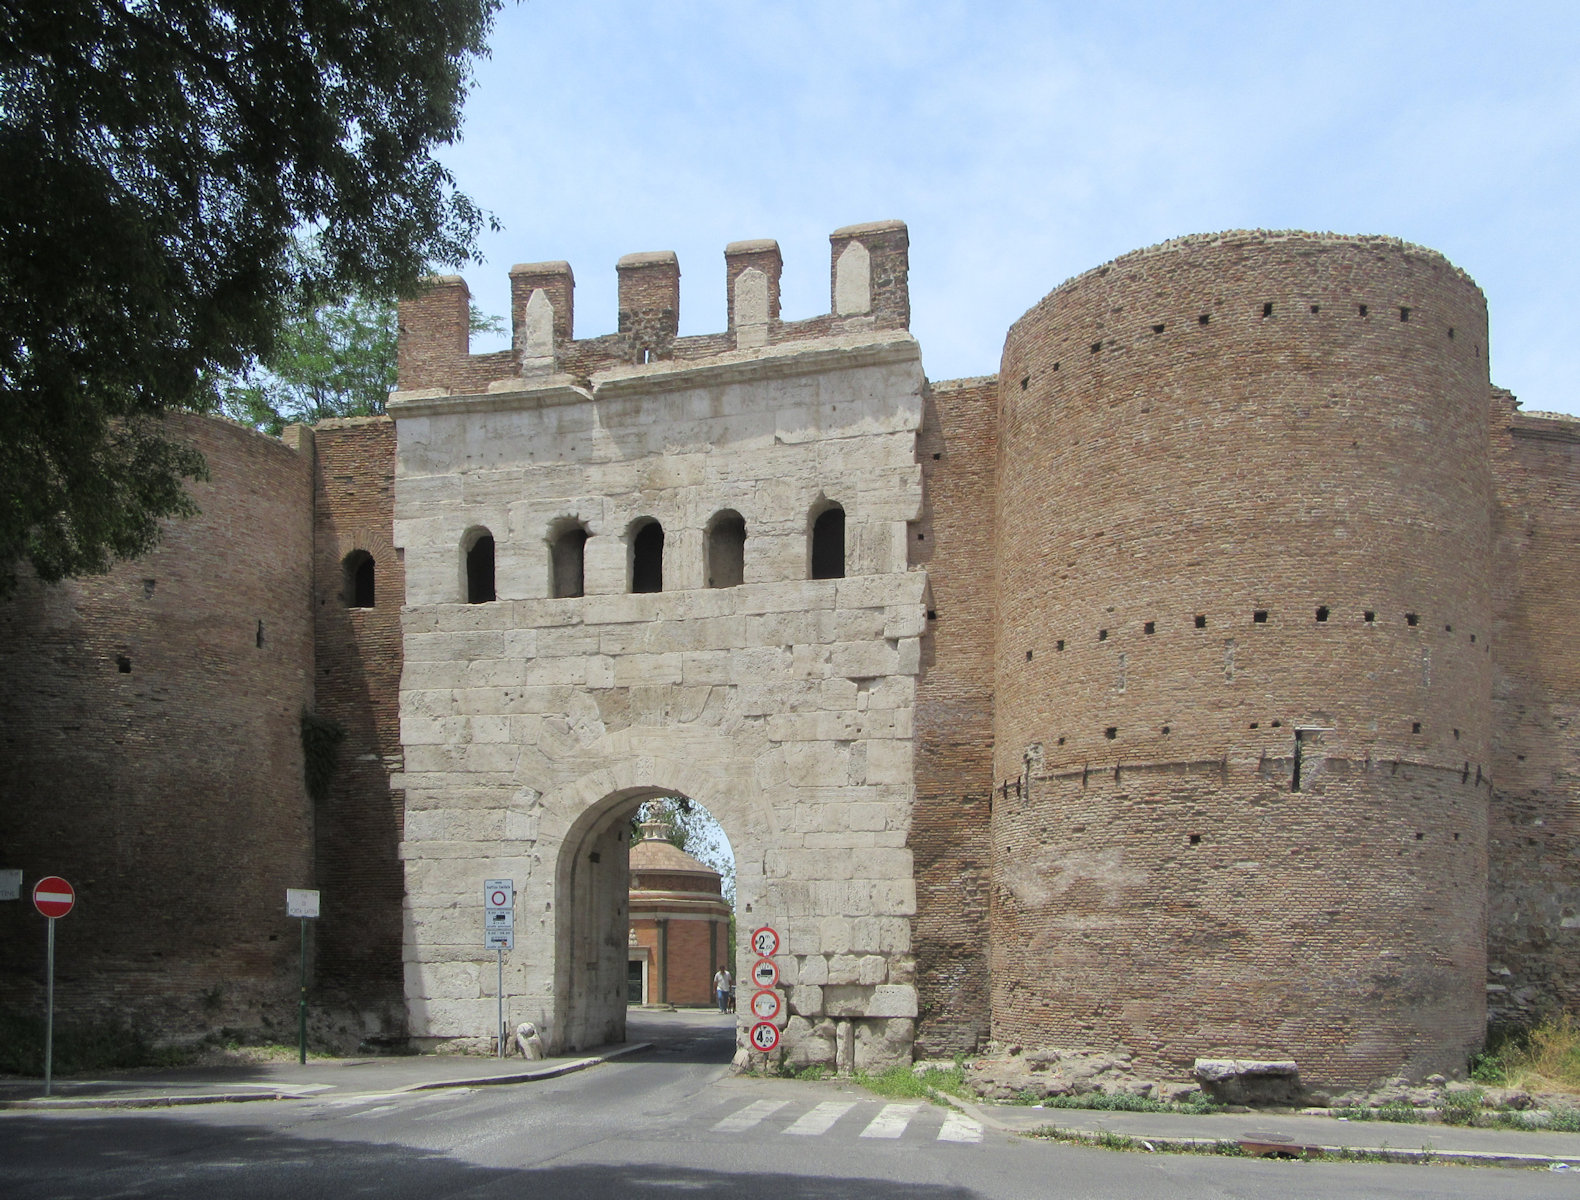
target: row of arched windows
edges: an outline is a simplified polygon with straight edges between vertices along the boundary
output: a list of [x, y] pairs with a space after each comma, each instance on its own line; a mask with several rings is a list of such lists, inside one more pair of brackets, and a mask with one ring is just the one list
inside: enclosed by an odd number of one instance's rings
[[[735, 510], [722, 510], [707, 524], [704, 548], [706, 585], [712, 588], [735, 587], [743, 582], [747, 530], [744, 518]], [[585, 590], [584, 561], [589, 532], [580, 522], [569, 518], [550, 528], [549, 539], [551, 598], [581, 597]], [[655, 518], [640, 518], [627, 529], [629, 590], [633, 593], [654, 593], [663, 591], [665, 538], [663, 527]], [[810, 523], [808, 555], [811, 579], [843, 578], [845, 574], [845, 513], [838, 504], [826, 503], [815, 511]], [[492, 534], [482, 528], [471, 530], [463, 543], [467, 603], [487, 603], [497, 599], [494, 568], [495, 544]]]

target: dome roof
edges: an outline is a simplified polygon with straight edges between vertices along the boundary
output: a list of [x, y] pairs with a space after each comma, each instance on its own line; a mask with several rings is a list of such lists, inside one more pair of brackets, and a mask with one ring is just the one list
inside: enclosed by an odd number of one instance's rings
[[629, 869], [631, 873], [695, 874], [717, 880], [720, 874], [666, 840], [661, 822], [647, 822], [643, 824], [644, 837], [632, 845], [629, 856]]

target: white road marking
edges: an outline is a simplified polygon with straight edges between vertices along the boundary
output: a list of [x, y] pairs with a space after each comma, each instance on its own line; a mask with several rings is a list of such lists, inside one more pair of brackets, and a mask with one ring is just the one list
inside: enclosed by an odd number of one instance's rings
[[827, 1101], [819, 1104], [804, 1114], [783, 1132], [789, 1134], [813, 1136], [823, 1134], [855, 1106], [855, 1102]]
[[788, 1103], [783, 1100], [775, 1101], [761, 1100], [753, 1103], [736, 1113], [723, 1119], [713, 1126], [713, 1131], [731, 1133], [740, 1132], [753, 1127]]
[[983, 1137], [983, 1128], [980, 1123], [960, 1111], [951, 1111], [947, 1116], [937, 1136], [937, 1140], [967, 1143], [980, 1143]]
[[887, 1104], [859, 1135], [864, 1138], [883, 1138], [894, 1139], [902, 1136], [907, 1126], [921, 1108], [921, 1103]]

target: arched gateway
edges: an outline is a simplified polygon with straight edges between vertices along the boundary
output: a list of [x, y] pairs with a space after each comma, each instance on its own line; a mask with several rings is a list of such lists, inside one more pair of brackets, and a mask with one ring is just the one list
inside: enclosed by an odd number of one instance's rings
[[[404, 387], [390, 406], [397, 428], [395, 528], [407, 575], [401, 713], [406, 805], [406, 992], [412, 1035], [428, 1043], [491, 1038], [496, 1004], [493, 956], [483, 949], [483, 880], [514, 880], [514, 945], [504, 968], [509, 1021], [537, 1021], [554, 1049], [590, 1046], [624, 1034], [628, 817], [641, 800], [675, 792], [697, 799], [721, 822], [735, 852], [741, 930], [768, 923], [778, 930], [787, 1059], [878, 1068], [909, 1056], [917, 1007], [910, 942], [916, 895], [908, 837], [914, 799], [913, 730], [927, 576], [909, 566], [907, 523], [920, 517], [921, 473], [915, 457], [924, 383], [917, 344], [905, 330], [905, 227], [891, 222], [836, 233], [835, 252], [861, 240], [871, 275], [867, 308], [793, 324], [733, 313], [730, 334], [676, 339], [674, 256], [633, 256], [621, 262], [621, 334], [571, 342], [566, 278], [549, 264], [512, 270], [519, 310], [552, 308], [553, 356], [465, 356], [465, 284], [443, 279], [402, 309]], [[807, 513], [836, 503], [844, 514], [844, 577], [808, 578]], [[493, 599], [479, 604], [456, 574], [456, 548], [479, 527], [494, 537]], [[731, 512], [745, 531], [735, 587], [708, 586], [710, 522]], [[633, 587], [629, 533], [644, 521], [663, 528], [663, 577], [649, 590]], [[583, 531], [581, 589], [557, 587], [544, 543], [569, 527]]]

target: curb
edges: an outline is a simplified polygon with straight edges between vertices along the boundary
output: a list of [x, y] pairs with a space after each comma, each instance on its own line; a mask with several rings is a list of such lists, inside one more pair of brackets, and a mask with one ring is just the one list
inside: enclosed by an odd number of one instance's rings
[[515, 1074], [445, 1081], [426, 1082], [407, 1086], [389, 1094], [401, 1094], [419, 1091], [463, 1087], [478, 1087], [522, 1083], [555, 1078], [584, 1070], [599, 1064], [651, 1049], [653, 1044], [644, 1042], [619, 1047], [606, 1053], [573, 1060]]
[[1360, 1158], [1411, 1164], [1443, 1164], [1565, 1171], [1580, 1170], [1580, 1156], [1556, 1156], [1502, 1152], [1413, 1149], [1386, 1147], [1375, 1148], [1321, 1144], [1273, 1143], [1245, 1137], [1211, 1138], [1157, 1137], [1139, 1133], [1105, 1133], [1072, 1129], [1061, 1129], [1051, 1123], [1033, 1130], [1011, 1125], [992, 1116], [989, 1111], [964, 1099], [928, 1088], [929, 1095], [936, 1101], [952, 1106], [995, 1130], [1020, 1137], [1056, 1136], [1060, 1140], [1103, 1146], [1112, 1138], [1121, 1138], [1133, 1148], [1151, 1152], [1199, 1153], [1218, 1149], [1226, 1143], [1240, 1147], [1248, 1157], [1283, 1157], [1344, 1160]]
[[[131, 1109], [177, 1107], [193, 1105], [303, 1099], [333, 1091], [333, 1087], [304, 1091], [283, 1087], [274, 1087], [256, 1091], [203, 1093], [199, 1094], [44, 1098], [0, 1100], [0, 1111], [55, 1111], [93, 1109]], [[584, 1070], [600, 1064], [651, 1049], [653, 1043], [641, 1042], [614, 1048], [607, 1052], [508, 1075], [425, 1082], [391, 1090], [374, 1088], [340, 1093], [352, 1096], [363, 1094], [396, 1095], [422, 1091], [524, 1083], [555, 1078]]]
[[110, 1108], [150, 1108], [304, 1098], [293, 1092], [276, 1089], [272, 1090], [243, 1093], [221, 1093], [168, 1096], [88, 1097], [39, 1098], [18, 1100], [0, 1101], [0, 1110], [30, 1110], [41, 1111]]

